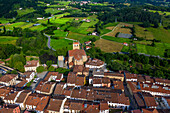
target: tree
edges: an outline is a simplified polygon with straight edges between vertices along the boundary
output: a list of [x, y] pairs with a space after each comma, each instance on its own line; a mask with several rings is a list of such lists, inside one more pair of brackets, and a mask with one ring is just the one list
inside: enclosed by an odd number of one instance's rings
[[43, 72], [44, 71], [45, 71], [44, 67], [42, 66], [40, 66], [36, 68], [36, 71], [39, 73]]
[[55, 71], [55, 68], [52, 66], [51, 65], [48, 69], [48, 71]]
[[164, 53], [164, 56], [168, 58], [170, 57], [170, 49], [166, 49]]
[[24, 66], [22, 62], [15, 62], [14, 68], [21, 72], [24, 72]]
[[3, 33], [5, 34], [6, 33], [6, 29], [4, 25], [3, 27]]
[[150, 27], [150, 23], [146, 21], [144, 21], [142, 25], [144, 26], [142, 27], [148, 28], [146, 27]]
[[48, 60], [46, 63], [46, 64], [49, 68], [52, 64], [53, 63], [52, 60]]

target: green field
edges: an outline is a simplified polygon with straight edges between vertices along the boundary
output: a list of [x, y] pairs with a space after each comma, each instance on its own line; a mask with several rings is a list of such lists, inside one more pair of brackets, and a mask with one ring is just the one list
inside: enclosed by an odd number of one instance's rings
[[13, 20], [11, 19], [0, 18], [0, 20], [1, 24], [5, 24], [10, 22], [11, 21]]
[[17, 41], [18, 37], [6, 36], [0, 36], [0, 44], [11, 44], [15, 45], [16, 43], [16, 39]]
[[46, 11], [44, 12], [53, 14], [57, 13], [62, 12], [56, 8], [48, 8], [44, 10]]
[[59, 40], [55, 39], [51, 39], [51, 43], [50, 44], [52, 48], [57, 49], [61, 49], [65, 47], [69, 48], [68, 49], [68, 50], [72, 50], [72, 45], [73, 41], [64, 39], [57, 39]]
[[88, 17], [89, 20], [90, 18], [90, 22], [83, 22], [80, 27], [90, 27], [95, 25], [99, 20], [95, 18], [97, 17], [95, 17], [91, 16], [93, 17]]
[[165, 43], [170, 43], [170, 31], [167, 30], [162, 27], [157, 28], [153, 28], [151, 27], [146, 29], [148, 30], [148, 31], [152, 33], [155, 39], [160, 40]]
[[122, 50], [123, 46], [123, 44], [116, 42], [103, 39], [99, 39], [101, 40], [97, 40], [95, 43], [95, 46], [100, 48], [102, 51], [107, 52], [120, 52]]
[[21, 27], [23, 29], [32, 27], [35, 23], [28, 23], [24, 25]]
[[149, 11], [154, 13], [157, 12], [161, 15], [166, 14], [166, 15], [170, 15], [170, 12], [160, 11], [153, 10], [149, 10]]
[[36, 11], [32, 8], [28, 8], [30, 9], [26, 8], [28, 9], [17, 10], [18, 16], [23, 16], [23, 15]]
[[65, 32], [60, 30], [56, 30], [54, 31], [55, 35], [55, 36], [60, 37], [66, 37], [67, 32]]
[[129, 46], [126, 46], [124, 45], [121, 51], [122, 52], [128, 52], [129, 50]]
[[57, 1], [59, 4], [64, 5], [68, 5], [71, 1]]
[[73, 20], [73, 18], [59, 18], [55, 19], [54, 18], [50, 19], [50, 22], [52, 23], [65, 24], [67, 23], [65, 22], [69, 22]]
[[72, 27], [72, 26], [68, 28], [68, 30], [73, 32], [82, 34], [87, 35], [87, 33], [90, 33], [86, 30], [89, 28], [81, 27]]
[[137, 46], [137, 52], [139, 53], [143, 53], [157, 56], [158, 55], [162, 57], [164, 56], [165, 49], [170, 49], [170, 44], [166, 43], [155, 43], [156, 46], [154, 47], [146, 45], [140, 44], [136, 44]]
[[108, 36], [104, 36], [101, 38], [108, 40], [122, 43], [127, 42], [125, 43], [130, 43], [130, 39], [122, 38], [114, 37]]
[[31, 30], [40, 31], [46, 29], [48, 27], [41, 25], [37, 25], [39, 26], [34, 26], [30, 28]]
[[90, 35], [90, 36], [77, 33], [71, 32], [70, 31], [67, 37], [68, 38], [69, 38], [73, 39], [78, 40], [82, 43], [86, 42], [84, 41], [89, 41], [91, 38], [96, 37], [94, 38], [99, 39], [99, 37], [98, 36], [94, 36]]

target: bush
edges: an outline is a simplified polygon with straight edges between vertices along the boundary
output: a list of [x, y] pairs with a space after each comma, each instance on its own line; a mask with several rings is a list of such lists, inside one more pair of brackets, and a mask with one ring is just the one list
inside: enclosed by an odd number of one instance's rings
[[43, 66], [38, 66], [40, 67], [37, 67], [36, 71], [39, 73], [44, 72], [42, 71], [46, 71], [45, 70]]

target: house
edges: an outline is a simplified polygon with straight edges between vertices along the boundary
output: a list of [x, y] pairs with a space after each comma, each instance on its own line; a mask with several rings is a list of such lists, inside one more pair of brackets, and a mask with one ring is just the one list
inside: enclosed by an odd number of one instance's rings
[[5, 64], [5, 62], [1, 61], [0, 60], [0, 64], [6, 65]]
[[104, 77], [107, 77], [111, 79], [120, 79], [118, 80], [124, 81], [124, 74], [119, 73], [105, 72], [104, 75]]
[[33, 61], [27, 61], [25, 66], [24, 64], [24, 67], [25, 71], [32, 71], [36, 72], [36, 68], [40, 66], [39, 61], [37, 60], [31, 60]]
[[66, 89], [66, 84], [61, 82], [62, 83], [58, 83], [55, 88], [54, 93], [55, 96], [62, 95], [62, 92], [65, 87]]
[[86, 79], [85, 75], [77, 75], [73, 72], [69, 72], [67, 79], [67, 85], [72, 86], [81, 86], [85, 85], [86, 81]]
[[128, 43], [124, 42], [123, 45], [128, 46]]
[[166, 96], [170, 96], [170, 89], [169, 91], [170, 87], [169, 86], [165, 86], [153, 83], [144, 83], [140, 82], [139, 86], [142, 92], [146, 92], [151, 94], [152, 95]]
[[88, 50], [92, 48], [90, 46], [86, 46], [86, 50]]
[[44, 78], [44, 81], [53, 81], [60, 82], [63, 78], [63, 74], [58, 72], [48, 72], [47, 76]]
[[[142, 113], [160, 113], [162, 112], [157, 112], [159, 111], [155, 108], [143, 108], [142, 111]], [[164, 113], [163, 111], [162, 113]]]
[[73, 72], [77, 74], [77, 75], [80, 74], [78, 75], [83, 75], [88, 76], [89, 74], [89, 68], [87, 68], [82, 65], [75, 65], [73, 68]]
[[97, 32], [93, 32], [92, 35], [96, 36], [97, 34]]
[[138, 88], [138, 83], [137, 82], [133, 82], [127, 81], [127, 88], [128, 88], [131, 95], [133, 95], [133, 93], [135, 93], [141, 90]]
[[64, 108], [64, 104], [67, 99], [68, 98], [62, 97], [58, 97], [60, 96], [51, 98], [47, 108], [48, 113], [63, 113]]
[[106, 77], [91, 77], [89, 80], [89, 84], [92, 84], [94, 88], [95, 87], [110, 87], [111, 85], [110, 79]]
[[[79, 42], [74, 42], [73, 45], [73, 50], [69, 50], [68, 53], [68, 60], [69, 68], [73, 67], [71, 66], [74, 65], [83, 65], [85, 61], [86, 63], [87, 60], [87, 56], [84, 50], [80, 49]], [[71, 62], [72, 65], [70, 65]]]
[[81, 101], [71, 100], [67, 99], [64, 105], [64, 111], [63, 109], [64, 112], [75, 113], [81, 112], [83, 109], [83, 102]]
[[26, 81], [28, 80], [22, 80], [21, 82], [14, 86], [17, 88], [24, 88], [28, 82]]
[[90, 45], [91, 43], [91, 41], [87, 41], [86, 43], [85, 41], [85, 45]]
[[45, 18], [43, 17], [44, 18], [39, 17], [39, 18], [36, 19], [39, 20], [43, 20]]
[[158, 105], [157, 104], [155, 99], [151, 94], [147, 93], [141, 93], [142, 96], [144, 100], [146, 108], [157, 108]]
[[100, 102], [100, 112], [98, 113], [109, 113], [109, 107], [107, 102]]
[[26, 109], [29, 110], [39, 111], [40, 112], [44, 110], [49, 100], [49, 96], [47, 96], [40, 94], [32, 93], [34, 94], [30, 94], [26, 100], [25, 105], [26, 105]]
[[16, 80], [18, 77], [18, 75], [16, 74], [7, 74], [1, 77], [0, 78], [0, 84], [3, 84], [7, 86], [11, 86], [16, 85]]
[[98, 68], [94, 68], [93, 71], [93, 76], [96, 77], [104, 77], [104, 70], [99, 68], [98, 70]]
[[49, 95], [52, 94], [54, 87], [56, 83], [54, 82], [45, 81], [41, 81], [36, 88], [35, 91], [38, 93]]
[[24, 77], [27, 81], [28, 82], [29, 82], [34, 79], [35, 75], [35, 72], [33, 71], [28, 71], [23, 73], [23, 79]]
[[36, 113], [44, 113], [44, 111], [48, 104], [50, 97], [48, 96], [43, 96], [45, 97], [41, 97], [41, 99], [37, 105], [35, 109]]
[[85, 67], [92, 69], [95, 68], [103, 68], [105, 63], [102, 61], [98, 59], [94, 58], [95, 59], [89, 59], [88, 62], [85, 63]]
[[68, 98], [71, 98], [71, 95], [73, 91], [74, 87], [75, 86], [69, 86], [65, 87], [62, 91], [62, 95], [63, 95]]
[[20, 106], [21, 110], [25, 110], [25, 106], [26, 108], [25, 104], [26, 100], [31, 93], [32, 92], [28, 90], [24, 90], [24, 91], [20, 93], [20, 94], [17, 98], [15, 103]]
[[12, 93], [13, 89], [14, 88], [6, 87], [1, 87], [0, 90], [0, 98], [4, 99], [4, 98], [10, 94], [11, 91]]
[[20, 113], [21, 111], [19, 106], [14, 104], [4, 104], [2, 108], [0, 108], [0, 113]]
[[10, 94], [3, 99], [5, 103], [10, 104], [15, 104], [17, 98], [20, 94], [22, 91], [15, 91], [12, 93], [13, 92], [9, 93]]
[[114, 81], [113, 80], [113, 85], [114, 89], [119, 89], [123, 91], [124, 93], [124, 86], [122, 81], [116, 81], [118, 80]]
[[164, 85], [170, 86], [170, 80], [166, 79], [158, 78], [154, 78], [154, 80], [155, 84]]
[[126, 81], [130, 81], [137, 82], [137, 75], [136, 74], [126, 73], [125, 72], [126, 80]]
[[[83, 111], [86, 113], [100, 113], [99, 106], [99, 104], [89, 104], [91, 105], [87, 105], [87, 108], [85, 105], [85, 109]], [[104, 113], [106, 112], [101, 112]], [[103, 111], [103, 110], [102, 109], [102, 111]]]

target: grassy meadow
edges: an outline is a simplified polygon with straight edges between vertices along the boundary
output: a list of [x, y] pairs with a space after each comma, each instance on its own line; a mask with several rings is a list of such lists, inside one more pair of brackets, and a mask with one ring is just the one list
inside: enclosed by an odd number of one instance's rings
[[72, 49], [72, 45], [73, 41], [64, 39], [51, 39], [51, 43], [50, 44], [52, 48], [57, 49], [61, 49], [65, 47], [67, 47], [69, 51], [70, 50]]
[[116, 42], [111, 41], [103, 39], [99, 39], [101, 40], [97, 40], [95, 43], [95, 46], [100, 48], [102, 51], [107, 52], [120, 52], [122, 50], [123, 46], [123, 44]]

